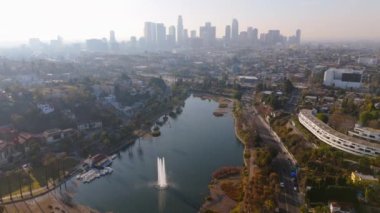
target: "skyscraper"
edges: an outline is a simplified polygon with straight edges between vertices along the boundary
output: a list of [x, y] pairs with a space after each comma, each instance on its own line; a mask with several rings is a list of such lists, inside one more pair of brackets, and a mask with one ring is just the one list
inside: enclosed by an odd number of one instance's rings
[[205, 25], [200, 27], [200, 37], [205, 45], [208, 46], [212, 45], [215, 42], [216, 38], [216, 27], [211, 25], [211, 23], [210, 22], [206, 22]]
[[183, 42], [185, 43], [188, 39], [189, 38], [188, 31], [189, 30], [185, 29], [183, 31]]
[[233, 41], [237, 41], [239, 37], [239, 25], [237, 19], [233, 19], [231, 29], [231, 38]]
[[296, 43], [299, 44], [301, 43], [301, 31], [302, 30], [298, 29], [296, 31]]
[[169, 32], [167, 37], [168, 43], [172, 46], [174, 46], [176, 42], [176, 30], [175, 26], [170, 26], [169, 28]]
[[165, 46], [166, 36], [166, 28], [163, 23], [157, 23], [156, 26], [156, 32], [157, 36], [156, 38], [158, 46], [159, 47], [163, 47]]
[[265, 37], [265, 40], [267, 44], [274, 45], [278, 43], [279, 43], [283, 42], [283, 38], [280, 32], [280, 30], [269, 30]]
[[110, 32], [110, 36], [109, 41], [111, 43], [116, 43], [116, 40], [115, 33], [112, 29]]
[[231, 26], [229, 25], [227, 25], [225, 29], [225, 34], [224, 38], [227, 42], [228, 41], [231, 39]]
[[118, 44], [116, 40], [115, 32], [112, 29], [110, 32], [109, 42], [109, 46], [110, 50], [114, 51], [118, 50]]
[[251, 43], [255, 43], [258, 39], [258, 32], [257, 28], [249, 27], [248, 26], [247, 33], [247, 37], [249, 42]]
[[191, 36], [189, 37], [193, 38], [196, 38], [197, 34], [196, 36], [196, 30], [191, 30], [193, 31], [190, 31]]
[[156, 28], [156, 24], [151, 22], [145, 22], [144, 32], [144, 36], [146, 43], [146, 44], [151, 45], [155, 43], [156, 42], [157, 34]]
[[258, 30], [259, 29], [255, 28], [253, 30], [253, 36], [254, 42], [257, 42], [258, 40]]
[[177, 40], [180, 45], [183, 41], [183, 22], [181, 14], [178, 18], [177, 29]]

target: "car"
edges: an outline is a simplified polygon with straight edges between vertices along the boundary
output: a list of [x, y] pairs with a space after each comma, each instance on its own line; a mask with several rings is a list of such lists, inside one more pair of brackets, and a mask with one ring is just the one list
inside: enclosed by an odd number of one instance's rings
[[295, 188], [293, 188], [296, 193], [297, 191], [298, 190], [296, 186], [293, 187]]
[[280, 187], [282, 188], [286, 187], [285, 186], [284, 182], [280, 182]]

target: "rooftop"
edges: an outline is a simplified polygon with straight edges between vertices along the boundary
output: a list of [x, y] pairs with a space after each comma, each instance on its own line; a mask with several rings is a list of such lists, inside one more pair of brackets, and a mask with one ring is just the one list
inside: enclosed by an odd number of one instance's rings
[[369, 132], [376, 133], [380, 134], [380, 129], [376, 129], [368, 127], [364, 127], [359, 125], [355, 125], [355, 128], [361, 129]]
[[332, 128], [317, 118], [313, 115], [311, 110], [306, 109], [302, 109], [300, 112], [320, 128], [327, 132], [340, 138], [346, 140], [350, 141], [357, 144], [363, 145], [369, 147], [373, 147], [379, 149], [380, 149], [380, 144], [368, 142], [369, 141], [362, 140], [357, 138], [351, 137], [347, 135], [337, 131]]

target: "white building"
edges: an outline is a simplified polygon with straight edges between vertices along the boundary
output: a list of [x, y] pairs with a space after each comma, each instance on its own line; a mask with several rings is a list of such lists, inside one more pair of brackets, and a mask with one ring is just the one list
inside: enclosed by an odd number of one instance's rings
[[362, 79], [363, 71], [348, 69], [341, 69], [331, 68], [324, 72], [324, 79], [323, 84], [327, 86], [330, 86], [345, 89], [356, 88], [360, 88], [362, 85]]
[[349, 135], [352, 136], [354, 136], [368, 140], [373, 141], [380, 143], [380, 131], [379, 129], [375, 129], [366, 127], [362, 127], [361, 125], [356, 124], [354, 129], [353, 131], [349, 131]]
[[300, 123], [319, 139], [324, 142], [338, 149], [355, 155], [364, 156], [369, 156], [374, 157], [380, 155], [380, 143], [374, 143], [346, 135], [335, 130], [317, 118], [313, 115], [311, 110], [302, 109], [298, 115]]
[[55, 108], [54, 110], [54, 107], [53, 107], [48, 104], [38, 104], [37, 107], [43, 112], [41, 113], [48, 114], [54, 112]]
[[59, 141], [63, 139], [73, 135], [75, 131], [73, 130], [75, 129], [66, 129], [62, 130], [57, 128], [53, 129], [50, 129], [43, 132], [43, 135], [47, 143], [54, 143]]
[[100, 121], [93, 121], [95, 122], [90, 122], [78, 124], [77, 126], [78, 130], [82, 131], [86, 130], [90, 130], [95, 129], [102, 128], [102, 122]]
[[372, 66], [377, 65], [378, 61], [377, 58], [365, 57], [359, 57], [357, 61], [359, 65], [360, 64], [366, 65], [368, 66]]

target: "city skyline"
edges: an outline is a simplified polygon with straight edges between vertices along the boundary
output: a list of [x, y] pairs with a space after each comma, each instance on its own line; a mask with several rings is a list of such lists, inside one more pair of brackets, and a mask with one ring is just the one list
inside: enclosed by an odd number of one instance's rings
[[260, 33], [273, 29], [279, 29], [286, 35], [292, 35], [296, 29], [303, 29], [303, 37], [304, 41], [317, 40], [379, 40], [380, 34], [380, 29], [373, 26], [380, 21], [380, 14], [376, 14], [376, 8], [380, 7], [380, 2], [373, 0], [360, 1], [356, 0], [344, 1], [344, 6], [341, 0], [328, 1], [324, 0], [319, 1], [313, 0], [304, 1], [298, 0], [287, 0], [281, 1], [277, 0], [269, 2], [240, 0], [235, 2], [230, 2], [226, 0], [218, 1], [217, 5], [213, 2], [202, 3], [198, 1], [186, 1], [176, 2], [169, 0], [165, 0], [159, 3], [149, 0], [145, 0], [137, 2], [129, 1], [112, 0], [107, 2], [82, 1], [78, 3], [71, 0], [57, 7], [54, 1], [39, 0], [31, 2], [15, 1], [4, 3], [0, 10], [0, 24], [3, 28], [0, 33], [0, 42], [25, 42], [30, 38], [37, 37], [47, 41], [60, 35], [67, 41], [84, 40], [90, 38], [97, 38], [108, 37], [109, 30], [115, 30], [118, 40], [128, 40], [132, 36], [139, 37], [143, 36], [145, 22], [164, 23], [167, 27], [172, 25], [177, 26], [178, 15], [182, 15], [183, 21], [183, 28], [189, 31], [196, 30], [199, 34], [199, 26], [203, 26], [207, 22], [211, 22], [216, 28], [216, 36], [220, 38], [225, 34], [225, 27], [232, 24], [232, 19], [237, 19], [239, 23], [239, 31], [244, 31], [251, 26], [258, 29]]

